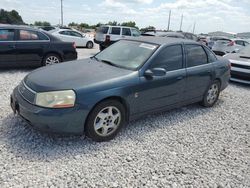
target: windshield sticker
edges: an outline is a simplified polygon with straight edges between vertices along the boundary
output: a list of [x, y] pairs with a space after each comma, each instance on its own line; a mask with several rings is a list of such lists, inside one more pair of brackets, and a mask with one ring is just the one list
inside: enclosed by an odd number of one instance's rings
[[139, 47], [146, 48], [152, 50], [153, 50], [157, 47], [155, 45], [145, 44], [147, 43], [141, 43]]

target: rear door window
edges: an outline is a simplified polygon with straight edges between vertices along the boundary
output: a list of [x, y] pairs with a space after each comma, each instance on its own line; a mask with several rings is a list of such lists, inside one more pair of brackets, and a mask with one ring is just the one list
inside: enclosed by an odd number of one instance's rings
[[234, 42], [238, 45], [244, 46], [244, 41], [238, 40], [237, 40]]
[[203, 65], [208, 63], [208, 59], [206, 54], [202, 46], [193, 44], [189, 45], [185, 45], [187, 60], [187, 67], [193, 67]]
[[12, 29], [0, 29], [0, 41], [13, 41], [14, 39], [14, 30]]
[[207, 48], [205, 46], [204, 48], [207, 54], [209, 64], [210, 63], [217, 61], [217, 59], [215, 55], [211, 52], [212, 51]]
[[60, 31], [59, 33], [63, 35], [68, 35], [69, 37], [70, 33], [67, 31]]
[[20, 30], [19, 33], [19, 40], [39, 40], [39, 36], [38, 36], [37, 32], [33, 31], [25, 30]]
[[122, 28], [122, 35], [127, 36], [131, 36], [131, 32], [130, 28]]
[[120, 35], [121, 29], [120, 27], [112, 27], [111, 29], [111, 33], [110, 34], [116, 35]]
[[46, 35], [41, 32], [38, 32], [39, 40], [49, 40], [49, 39]]
[[107, 34], [107, 33], [109, 29], [109, 27], [100, 27], [97, 29], [97, 33]]
[[71, 36], [80, 37], [81, 39], [82, 35], [80, 33], [73, 31], [69, 31], [69, 32]]

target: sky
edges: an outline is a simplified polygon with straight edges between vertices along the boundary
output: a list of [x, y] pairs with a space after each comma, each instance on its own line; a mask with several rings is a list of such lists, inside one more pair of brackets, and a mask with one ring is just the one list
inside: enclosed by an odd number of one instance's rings
[[[195, 33], [207, 33], [212, 31], [243, 32], [250, 31], [250, 0], [63, 0], [64, 8], [64, 23], [67, 24], [71, 22], [82, 23], [95, 24], [99, 22], [106, 23], [109, 21], [118, 21], [119, 23], [129, 21], [135, 21], [140, 28], [149, 26], [150, 25], [154, 26], [158, 29], [167, 29], [168, 21], [169, 10], [172, 11], [170, 30], [180, 30], [181, 14], [184, 16], [182, 30], [192, 32], [194, 23], [196, 22]], [[48, 21], [54, 25], [60, 23], [60, 0], [0, 0], [0, 7], [6, 10], [10, 10], [14, 9], [18, 11], [26, 23], [34, 23], [34, 21]]]

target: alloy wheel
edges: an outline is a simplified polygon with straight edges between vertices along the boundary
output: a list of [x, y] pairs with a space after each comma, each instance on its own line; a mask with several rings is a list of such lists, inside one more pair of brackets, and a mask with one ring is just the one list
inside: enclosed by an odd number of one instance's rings
[[118, 128], [121, 121], [121, 113], [118, 108], [117, 108], [113, 106], [110, 106], [103, 108], [97, 115], [94, 121], [94, 129], [97, 135], [104, 137], [112, 134]]
[[209, 104], [213, 104], [216, 100], [218, 96], [219, 92], [219, 88], [218, 84], [215, 83], [211, 85], [208, 91], [207, 96], [207, 101]]
[[51, 56], [47, 57], [47, 58], [45, 62], [45, 66], [56, 64], [61, 62], [60, 61], [58, 57], [54, 56]]

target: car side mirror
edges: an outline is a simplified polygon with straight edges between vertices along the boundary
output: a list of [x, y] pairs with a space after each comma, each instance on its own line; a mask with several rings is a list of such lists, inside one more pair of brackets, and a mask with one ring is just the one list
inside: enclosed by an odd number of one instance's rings
[[147, 78], [152, 78], [154, 76], [153, 72], [149, 69], [145, 71], [144, 76]]
[[152, 68], [154, 69], [149, 69], [145, 71], [144, 76], [148, 78], [152, 78], [154, 76], [165, 76], [166, 74], [166, 69], [162, 68]]
[[239, 53], [240, 50], [238, 49], [234, 49], [236, 50], [232, 51], [232, 53]]

